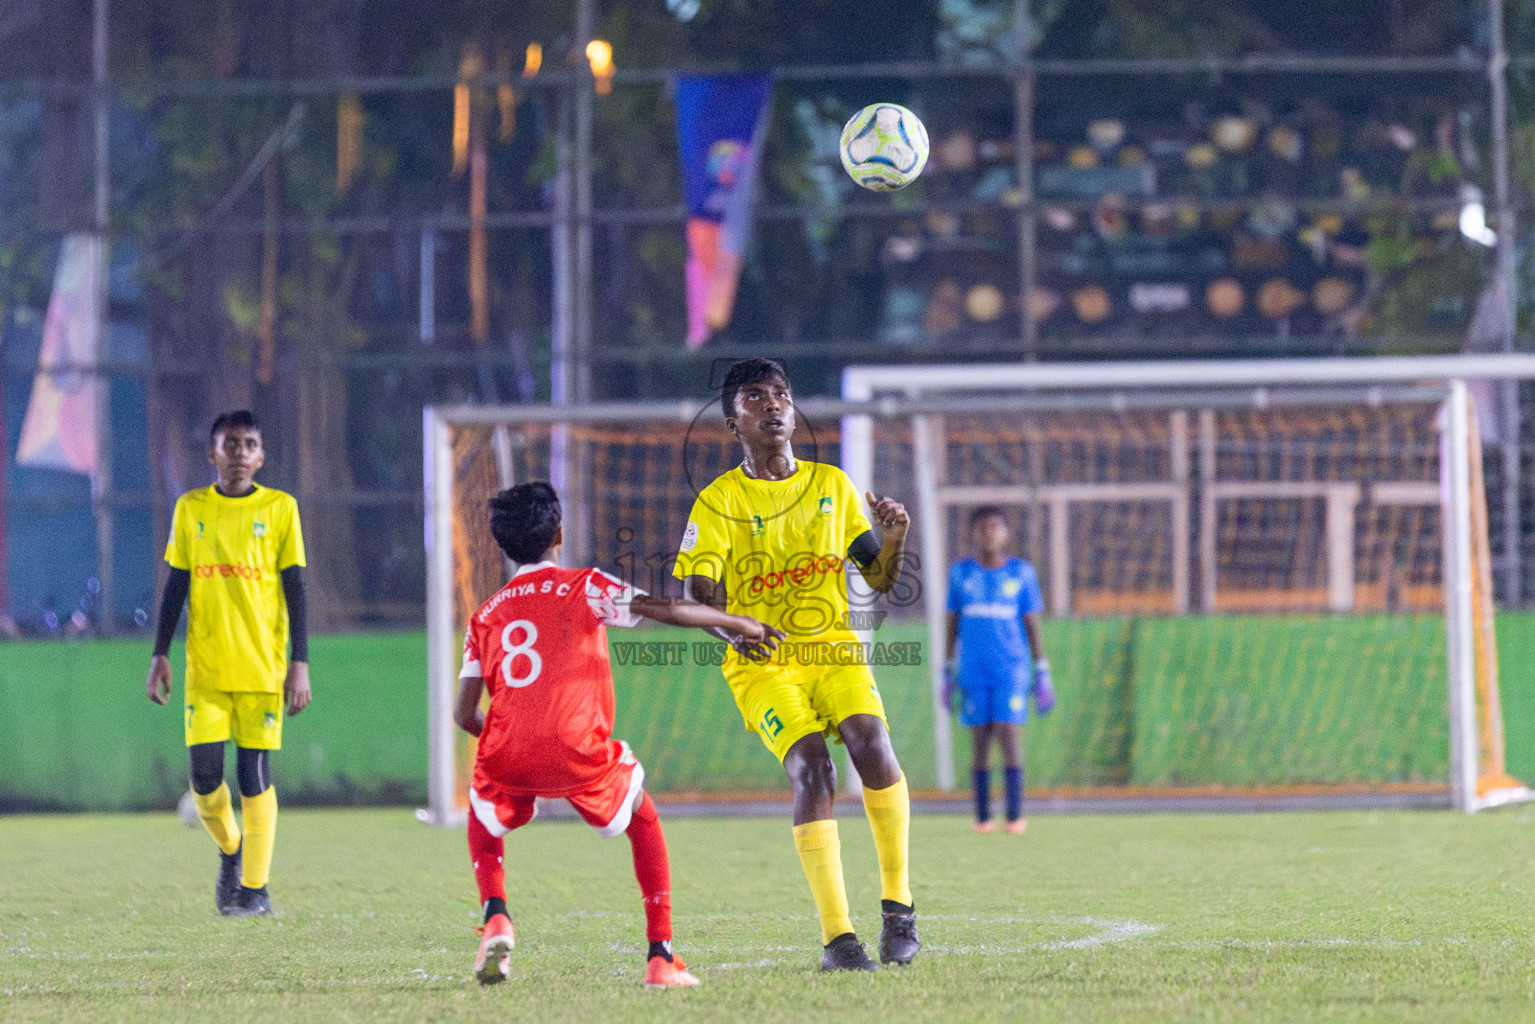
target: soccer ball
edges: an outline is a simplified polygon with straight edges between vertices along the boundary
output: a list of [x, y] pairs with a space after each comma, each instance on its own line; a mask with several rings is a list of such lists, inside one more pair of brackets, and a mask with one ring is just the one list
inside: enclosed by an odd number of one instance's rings
[[189, 788], [179, 799], [177, 807], [177, 814], [182, 823], [192, 830], [203, 827], [193, 791]]
[[925, 127], [912, 111], [898, 104], [878, 103], [863, 108], [848, 121], [841, 134], [840, 153], [844, 168], [858, 185], [874, 191], [893, 191], [903, 188], [919, 176], [929, 156], [929, 141]]

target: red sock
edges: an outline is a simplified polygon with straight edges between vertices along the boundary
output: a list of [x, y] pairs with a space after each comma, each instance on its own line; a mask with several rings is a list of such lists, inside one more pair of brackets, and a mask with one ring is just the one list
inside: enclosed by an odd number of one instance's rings
[[503, 858], [504, 852], [503, 838], [491, 835], [472, 811], [468, 817], [467, 833], [469, 850], [482, 903], [492, 898], [505, 899]]
[[646, 794], [640, 807], [632, 816], [627, 832], [632, 848], [636, 876], [642, 893], [647, 927], [647, 942], [670, 941], [672, 937], [670, 877], [669, 862], [664, 834], [658, 814], [650, 796]]

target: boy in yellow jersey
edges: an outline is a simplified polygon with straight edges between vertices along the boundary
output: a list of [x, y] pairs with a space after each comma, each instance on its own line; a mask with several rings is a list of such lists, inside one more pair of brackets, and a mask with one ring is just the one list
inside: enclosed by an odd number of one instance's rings
[[684, 581], [685, 596], [757, 618], [775, 628], [762, 643], [717, 633], [730, 644], [723, 670], [746, 724], [781, 761], [792, 785], [795, 844], [816, 903], [822, 930], [822, 970], [876, 970], [853, 930], [847, 903], [833, 803], [836, 779], [826, 739], [843, 742], [864, 785], [863, 796], [880, 864], [883, 924], [879, 950], [881, 962], [907, 964], [920, 949], [908, 876], [909, 801], [906, 782], [891, 745], [882, 703], [862, 645], [848, 626], [847, 573], [856, 568], [875, 591], [889, 592], [901, 573], [909, 519], [903, 506], [888, 498], [865, 497], [884, 538], [876, 539], [849, 478], [837, 467], [796, 460], [791, 443], [796, 418], [784, 367], [770, 359], [738, 361], [726, 375], [721, 398], [727, 426], [743, 446], [743, 462], [700, 491], [682, 539], [674, 574]]
[[[177, 502], [165, 559], [171, 568], [162, 597], [157, 636], [145, 689], [153, 702], [166, 705], [173, 685], [168, 652], [184, 604], [189, 602], [185, 723], [192, 787], [201, 819], [220, 849], [221, 865], [214, 893], [221, 914], [258, 917], [272, 911], [267, 887], [274, 844], [277, 801], [270, 779], [270, 751], [280, 748], [283, 713], [298, 715], [310, 702], [305, 593], [302, 573], [306, 558], [297, 506], [290, 494], [256, 485], [253, 478], [264, 462], [260, 428], [251, 412], [238, 411], [221, 414], [212, 425], [209, 456], [218, 473], [216, 485], [184, 494]], [[224, 773], [224, 743], [235, 741], [244, 835], [236, 822]], [[292, 659], [287, 658], [291, 631]]]

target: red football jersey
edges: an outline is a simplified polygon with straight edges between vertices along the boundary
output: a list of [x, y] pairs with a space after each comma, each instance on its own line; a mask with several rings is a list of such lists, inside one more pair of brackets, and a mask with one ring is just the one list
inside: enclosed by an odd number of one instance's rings
[[601, 783], [623, 757], [623, 744], [612, 739], [615, 700], [605, 630], [606, 625], [631, 626], [639, 621], [628, 606], [639, 590], [597, 569], [564, 569], [547, 562], [521, 567], [510, 582], [476, 611], [467, 630], [462, 677], [482, 677], [491, 696], [474, 770], [474, 788], [487, 799], [519, 794], [559, 797], [587, 790]]

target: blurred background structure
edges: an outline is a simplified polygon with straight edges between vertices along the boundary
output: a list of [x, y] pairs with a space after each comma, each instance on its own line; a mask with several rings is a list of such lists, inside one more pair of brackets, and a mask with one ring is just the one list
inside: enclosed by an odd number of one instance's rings
[[[706, 395], [716, 360], [762, 352], [785, 357], [803, 394], [834, 394], [847, 363], [1451, 353], [1528, 347], [1527, 231], [1515, 221], [1535, 187], [1535, 2], [1356, 0], [1325, 5], [1247, 0], [916, 0], [888, 4], [879, 18], [830, 0], [457, 0], [433, 5], [349, 0], [161, 0], [10, 0], [0, 15], [0, 613], [29, 635], [149, 630], [170, 508], [179, 492], [208, 483], [205, 428], [219, 410], [250, 406], [265, 421], [269, 460], [262, 480], [299, 496], [309, 536], [317, 629], [420, 625], [423, 615], [421, 408], [430, 403], [577, 402]], [[755, 199], [732, 320], [700, 346], [687, 345], [687, 209], [674, 103], [677, 74], [773, 71]], [[1494, 561], [1505, 606], [1531, 597], [1530, 393], [1480, 393]], [[901, 101], [926, 120], [935, 148], [925, 177], [895, 197], [861, 193], [839, 169], [835, 144], [845, 118], [872, 100]]]

